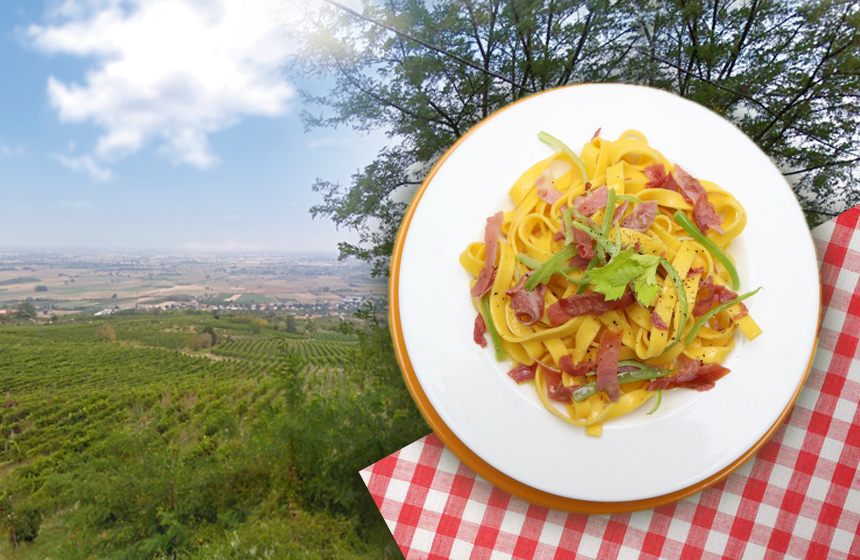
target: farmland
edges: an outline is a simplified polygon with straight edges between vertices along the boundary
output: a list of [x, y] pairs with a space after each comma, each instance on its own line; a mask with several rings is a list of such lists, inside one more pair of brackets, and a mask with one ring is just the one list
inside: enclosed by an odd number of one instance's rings
[[[362, 361], [358, 341], [384, 334], [373, 321], [353, 333], [320, 319], [300, 332], [288, 333], [279, 321], [256, 314], [214, 314], [188, 311], [154, 313], [137, 311], [105, 317], [75, 316], [52, 322], [20, 322], [0, 329], [0, 558], [243, 558], [265, 553], [274, 558], [377, 558], [396, 553], [380, 519], [358, 519], [355, 512], [372, 508], [368, 497], [356, 494], [357, 470], [414, 438], [425, 428], [413, 412], [412, 431], [381, 445], [372, 434], [399, 429], [382, 411], [406, 393], [385, 383], [373, 389], [373, 374], [343, 367], [347, 361]], [[365, 436], [367, 449], [359, 448]]]
[[62, 252], [54, 253], [0, 253], [0, 309], [12, 309], [23, 301], [32, 301], [43, 316], [121, 309], [169, 309], [173, 308], [218, 309], [271, 309], [284, 310], [300, 315], [317, 315], [348, 314], [368, 299], [384, 305], [386, 282], [370, 278], [368, 266], [355, 263], [340, 263], [330, 257], [270, 255], [205, 255]]

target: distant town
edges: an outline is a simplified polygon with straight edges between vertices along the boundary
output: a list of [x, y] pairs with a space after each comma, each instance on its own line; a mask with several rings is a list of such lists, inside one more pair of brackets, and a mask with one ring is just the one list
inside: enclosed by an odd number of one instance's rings
[[346, 316], [370, 302], [379, 310], [386, 305], [386, 280], [371, 278], [369, 266], [356, 262], [338, 262], [335, 257], [274, 255], [154, 254], [66, 252], [0, 252], [0, 316], [19, 313], [22, 305], [41, 316], [81, 313], [104, 315], [126, 310], [161, 310], [184, 309], [218, 312], [251, 311], [285, 313], [300, 317]]

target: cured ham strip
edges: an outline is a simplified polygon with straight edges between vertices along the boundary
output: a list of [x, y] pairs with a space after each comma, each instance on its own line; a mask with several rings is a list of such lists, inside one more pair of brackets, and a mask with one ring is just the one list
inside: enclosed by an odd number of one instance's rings
[[620, 388], [618, 381], [618, 365], [622, 344], [622, 333], [613, 331], [606, 329], [601, 336], [597, 356], [597, 379], [595, 385], [596, 391], [605, 391], [612, 402], [617, 402], [621, 395]]
[[700, 361], [691, 359], [681, 354], [678, 360], [678, 369], [676, 375], [655, 379], [648, 384], [647, 390], [652, 391], [685, 387], [701, 391], [706, 391], [711, 389], [715, 386], [715, 382], [731, 371], [719, 364], [711, 364], [703, 365]]
[[573, 391], [578, 387], [574, 385], [566, 386], [559, 382], [557, 385], [547, 387], [547, 393], [549, 398], [556, 401], [569, 403]]
[[542, 317], [544, 313], [546, 285], [540, 283], [531, 291], [525, 289], [524, 284], [532, 272], [522, 275], [519, 282], [514, 288], [510, 289], [505, 292], [511, 299], [511, 307], [518, 321], [524, 325], [530, 326], [538, 322]]
[[693, 218], [697, 226], [703, 233], [707, 233], [707, 229], [712, 229], [718, 233], [724, 233], [721, 227], [722, 220], [712, 203], [707, 199], [707, 193], [700, 182], [676, 164], [676, 178], [682, 195], [688, 202], [693, 204]]
[[637, 205], [629, 216], [626, 217], [622, 223], [622, 227], [641, 232], [645, 232], [653, 224], [658, 212], [658, 201], [648, 201]]
[[657, 329], [667, 331], [669, 330], [669, 327], [663, 320], [655, 310], [651, 312], [650, 321], [651, 325]]
[[563, 196], [563, 193], [554, 187], [554, 178], [550, 170], [547, 169], [536, 179], [535, 184], [537, 188], [538, 197], [543, 201], [549, 204], [553, 204], [554, 203]]
[[518, 365], [509, 371], [508, 375], [518, 383], [520, 383], [534, 378], [538, 364], [535, 363], [530, 366], [522, 364]]
[[617, 222], [623, 215], [626, 210], [628, 205], [628, 201], [624, 200], [616, 207], [613, 213], [612, 222], [613, 223]]
[[485, 337], [486, 329], [486, 325], [482, 315], [478, 313], [475, 320], [473, 334], [473, 339], [476, 344], [483, 348], [487, 348], [487, 342]]
[[720, 234], [725, 233], [721, 226], [722, 220], [712, 203], [708, 200], [705, 195], [696, 200], [693, 209], [693, 218], [700, 230], [704, 233], [711, 229]]
[[582, 269], [586, 268], [590, 262], [591, 258], [586, 258], [581, 255], [576, 255], [568, 262], [569, 266]]
[[600, 209], [605, 207], [608, 201], [608, 189], [605, 184], [592, 191], [587, 195], [578, 196], [574, 201], [574, 208], [585, 216], [591, 216]]
[[544, 369], [543, 373], [546, 386], [546, 390], [548, 398], [555, 401], [570, 403], [570, 398], [572, 393], [578, 386], [565, 386], [562, 381], [562, 377], [561, 373], [553, 370]]
[[476, 282], [470, 292], [471, 296], [476, 297], [481, 297], [490, 290], [495, 276], [495, 262], [498, 249], [498, 240], [501, 233], [501, 226], [503, 221], [504, 213], [500, 211], [487, 219], [485, 230], [484, 240], [486, 249], [484, 264]]
[[604, 295], [599, 293], [575, 294], [554, 303], [547, 308], [547, 316], [552, 326], [558, 326], [577, 316], [588, 314], [601, 315], [607, 311], [619, 309], [632, 304], [635, 300], [634, 294], [628, 290], [620, 299], [607, 301]]
[[559, 361], [559, 367], [566, 373], [573, 376], [585, 376], [587, 373], [595, 371], [596, 367], [596, 363], [591, 361], [586, 361], [576, 365], [573, 364], [572, 356], [568, 355], [563, 355]]
[[[573, 243], [577, 247], [578, 256], [586, 259], [586, 265], [594, 256], [594, 239], [586, 233], [578, 228], [572, 227]], [[555, 241], [562, 241], [565, 237], [564, 229], [555, 233], [553, 239]], [[576, 266], [578, 265], [571, 264], [571, 266]]]
[[548, 370], [555, 373], [561, 373], [561, 371], [553, 367], [552, 367], [545, 363], [535, 358], [533, 358], [536, 363], [546, 370]]
[[576, 246], [579, 256], [590, 261], [594, 256], [594, 239], [585, 232], [573, 226], [573, 244]]
[[679, 186], [671, 173], [666, 174], [664, 164], [655, 164], [647, 167], [643, 170], [649, 180], [645, 188], [661, 188], [676, 192], [680, 192]]
[[[723, 285], [715, 285], [712, 276], [707, 277], [709, 278], [699, 280], [699, 290], [693, 312], [694, 317], [700, 317], [709, 311], [714, 303], [721, 304], [732, 300], [738, 297], [738, 294], [727, 287]], [[701, 294], [703, 290], [706, 291], [706, 295]], [[741, 304], [743, 310], [745, 310], [745, 305]]]
[[568, 314], [563, 311], [560, 305], [557, 303], [552, 304], [546, 308], [546, 314], [551, 326], [556, 327], [562, 325], [574, 317]]

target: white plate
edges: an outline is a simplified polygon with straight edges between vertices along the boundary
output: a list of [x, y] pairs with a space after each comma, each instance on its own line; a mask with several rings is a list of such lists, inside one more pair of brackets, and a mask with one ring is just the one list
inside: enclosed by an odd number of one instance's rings
[[[767, 156], [735, 126], [704, 107], [664, 91], [630, 85], [584, 85], [558, 89], [533, 96], [492, 115], [476, 127], [439, 162], [416, 199], [411, 216], [401, 232], [402, 252], [394, 257], [397, 306], [405, 349], [417, 380], [438, 415], [463, 444], [498, 471], [530, 487], [559, 497], [594, 502], [645, 500], [686, 489], [720, 472], [754, 447], [782, 417], [804, 379], [815, 346], [819, 306], [819, 286], [815, 252], [807, 224], [789, 185]], [[525, 169], [553, 152], [536, 137], [543, 129], [578, 151], [599, 127], [604, 138], [614, 139], [627, 128], [644, 132], [649, 144], [696, 177], [712, 181], [734, 194], [748, 212], [748, 225], [729, 251], [737, 259], [742, 293], [760, 286], [764, 289], [746, 303], [764, 333], [751, 343], [738, 334], [735, 347], [725, 365], [732, 371], [709, 392], [664, 391], [662, 407], [650, 417], [642, 410], [605, 425], [602, 438], [587, 437], [583, 429], [560, 421], [543, 408], [532, 385], [518, 386], [506, 375], [511, 363], [496, 363], [491, 349], [481, 349], [471, 340], [475, 313], [468, 295], [470, 275], [459, 266], [458, 256], [470, 242], [482, 240], [486, 218], [499, 210], [514, 208], [506, 192]]]

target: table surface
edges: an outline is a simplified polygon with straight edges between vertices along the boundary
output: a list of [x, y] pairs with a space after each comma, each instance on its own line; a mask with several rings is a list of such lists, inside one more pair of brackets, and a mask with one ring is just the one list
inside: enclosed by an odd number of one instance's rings
[[789, 416], [753, 458], [722, 481], [687, 499], [650, 510], [608, 515], [584, 515], [553, 510], [524, 501], [492, 485], [462, 464], [433, 433], [368, 467], [360, 473], [406, 559], [667, 558], [711, 559], [783, 558], [860, 559], [860, 406], [860, 205], [813, 230], [822, 287], [822, 322], [818, 345], [809, 376]]

